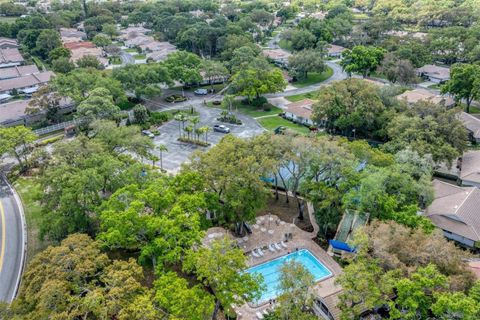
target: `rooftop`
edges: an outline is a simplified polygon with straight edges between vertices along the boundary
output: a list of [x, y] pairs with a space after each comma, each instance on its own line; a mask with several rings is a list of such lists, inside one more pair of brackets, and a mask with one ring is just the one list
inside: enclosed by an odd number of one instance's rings
[[462, 161], [460, 175], [461, 180], [466, 180], [477, 183], [480, 183], [480, 151], [469, 151], [464, 153], [462, 157]]
[[444, 230], [457, 234], [474, 241], [480, 240], [480, 215], [477, 213], [480, 206], [480, 190], [475, 187], [460, 187], [435, 179], [433, 182], [435, 198], [431, 205], [426, 210], [425, 215], [438, 227]]
[[80, 41], [78, 42], [72, 42], [66, 43], [65, 42], [64, 47], [71, 50], [82, 48], [94, 48], [97, 46], [93, 43], [88, 41]]
[[54, 74], [54, 73], [50, 71], [45, 72], [37, 73], [10, 79], [0, 80], [0, 92], [9, 91], [15, 89], [20, 89], [37, 85], [47, 83]]
[[23, 62], [24, 60], [22, 56], [17, 48], [9, 48], [1, 49], [0, 47], [0, 64], [5, 63], [19, 62]]
[[18, 100], [16, 101], [15, 101], [3, 104], [0, 104], [0, 123], [7, 123], [11, 121], [17, 120], [25, 115], [25, 110], [26, 110], [28, 106], [29, 100]]
[[31, 74], [35, 74], [40, 72], [39, 71], [36, 65], [28, 65], [24, 66], [17, 66], [5, 68], [2, 69], [0, 75], [0, 80], [19, 77]]
[[286, 111], [295, 115], [309, 120], [312, 114], [312, 105], [316, 102], [310, 99], [306, 99], [295, 102], [291, 103], [287, 105], [286, 106]]
[[60, 28], [60, 34], [62, 38], [76, 38], [85, 39], [87, 38], [87, 34], [85, 32], [77, 30], [76, 28]]
[[273, 60], [278, 60], [289, 59], [287, 58], [291, 56], [291, 53], [283, 49], [267, 49], [262, 52], [264, 56]]
[[428, 101], [437, 104], [443, 104], [446, 106], [452, 106], [455, 102], [451, 97], [439, 95], [425, 89], [416, 89], [412, 90], [408, 90], [396, 97], [401, 100], [405, 100], [408, 104], [412, 104], [416, 103], [420, 101]]
[[448, 80], [450, 77], [450, 68], [438, 66], [436, 65], [426, 65], [422, 67], [417, 69], [417, 73], [425, 75], [429, 77], [432, 77], [444, 80]]
[[9, 38], [4, 37], [0, 37], [0, 48], [18, 48], [19, 46], [17, 40]]
[[459, 119], [468, 130], [472, 132], [474, 138], [476, 139], [480, 139], [480, 119], [472, 115], [465, 112], [461, 112], [459, 115]]
[[344, 47], [332, 44], [329, 44], [327, 47], [327, 53], [330, 54], [335, 54], [342, 53], [342, 52], [347, 49], [345, 48]]

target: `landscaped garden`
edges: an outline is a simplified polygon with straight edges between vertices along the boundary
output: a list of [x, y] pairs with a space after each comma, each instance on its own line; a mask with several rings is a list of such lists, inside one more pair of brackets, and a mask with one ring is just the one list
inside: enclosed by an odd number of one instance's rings
[[308, 127], [298, 124], [295, 123], [285, 119], [279, 116], [273, 116], [269, 117], [266, 117], [257, 119], [258, 123], [267, 130], [272, 131], [281, 126], [294, 131], [301, 134], [308, 134], [310, 131]]
[[300, 88], [304, 87], [318, 83], [325, 81], [333, 75], [333, 69], [327, 66], [327, 68], [324, 72], [320, 73], [314, 72], [308, 73], [307, 78], [296, 82], [292, 83], [293, 86]]

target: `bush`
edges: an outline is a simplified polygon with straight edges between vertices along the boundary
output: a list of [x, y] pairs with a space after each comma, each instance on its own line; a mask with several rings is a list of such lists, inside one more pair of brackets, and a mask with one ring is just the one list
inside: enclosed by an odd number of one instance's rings
[[135, 103], [127, 100], [125, 101], [124, 101], [117, 103], [117, 106], [122, 110], [129, 110], [135, 106]]
[[222, 102], [218, 100], [216, 100], [211, 103], [214, 105], [221, 105]]
[[186, 99], [188, 98], [181, 95], [176, 94], [168, 96], [165, 99], [166, 102], [173, 103], [182, 102], [188, 100]]
[[157, 129], [153, 129], [155, 130], [151, 130], [152, 133], [157, 136], [160, 135], [160, 131]]
[[179, 136], [178, 141], [189, 143], [190, 143], [205, 147], [210, 145], [211, 144], [204, 141], [191, 139], [191, 138], [184, 137], [180, 137]]
[[[247, 100], [246, 99], [247, 103], [246, 104], [258, 108], [262, 106], [267, 103], [267, 99], [264, 97], [260, 97], [257, 99], [255, 99], [250, 102]], [[244, 102], [246, 100], [243, 100], [242, 103], [245, 104]]]
[[151, 112], [150, 115], [150, 123], [154, 125], [158, 125], [163, 123], [169, 120], [169, 118], [167, 114], [166, 113], [158, 112]]
[[45, 146], [49, 144], [54, 143], [63, 139], [64, 137], [64, 135], [63, 134], [50, 138], [46, 139], [36, 143], [35, 145], [38, 147]]

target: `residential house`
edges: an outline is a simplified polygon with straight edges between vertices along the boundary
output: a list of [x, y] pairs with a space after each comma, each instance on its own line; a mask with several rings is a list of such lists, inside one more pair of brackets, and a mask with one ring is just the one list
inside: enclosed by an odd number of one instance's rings
[[431, 102], [435, 104], [441, 104], [447, 107], [452, 107], [456, 102], [449, 96], [439, 95], [431, 91], [424, 89], [415, 89], [413, 90], [408, 90], [401, 94], [397, 96], [397, 99], [405, 101], [409, 104], [414, 104], [420, 101], [426, 101]]
[[313, 18], [319, 20], [324, 20], [327, 14], [327, 12], [321, 11], [317, 12], [316, 12], [309, 15], [310, 18]]
[[66, 43], [65, 42], [64, 47], [70, 50], [71, 54], [70, 60], [75, 63], [79, 60], [86, 56], [92, 56], [98, 59], [98, 60], [102, 65], [107, 66], [108, 64], [108, 59], [105, 58], [103, 49], [97, 47], [91, 42], [85, 41], [80, 42], [76, 42]]
[[310, 99], [305, 99], [303, 100], [287, 104], [284, 116], [287, 119], [300, 124], [311, 126], [315, 125], [312, 119], [311, 121], [312, 111], [312, 105], [316, 102]]
[[22, 64], [23, 64], [24, 60], [22, 56], [17, 48], [7, 48], [3, 49], [0, 49], [0, 68], [4, 68], [18, 66]]
[[[30, 100], [17, 100], [9, 103], [0, 104], [0, 125], [8, 127], [13, 126], [24, 125], [39, 121], [45, 118], [45, 113], [41, 112], [33, 114], [27, 114], [26, 111], [29, 106]], [[66, 98], [60, 101], [60, 113], [62, 114], [70, 112], [74, 110], [74, 105], [70, 99]]]
[[147, 45], [155, 41], [153, 37], [150, 36], [140, 35], [138, 36], [137, 36], [128, 40], [124, 41], [125, 46], [129, 48], [131, 48], [138, 47], [143, 45]]
[[3, 68], [1, 72], [0, 73], [0, 80], [1, 80], [20, 77], [32, 74], [40, 73], [36, 65], [27, 65], [25, 66], [15, 66], [13, 67]]
[[50, 71], [42, 72], [36, 74], [32, 74], [10, 79], [0, 80], [0, 94], [11, 94], [15, 92], [20, 93], [31, 94], [37, 91], [40, 86], [49, 82], [54, 73]]
[[127, 28], [119, 30], [119, 34], [120, 34], [118, 38], [122, 40], [127, 40], [135, 38], [141, 35], [149, 34], [152, 30], [142, 27], [143, 26], [135, 27], [132, 26]]
[[62, 43], [80, 42], [87, 39], [87, 36], [85, 32], [77, 30], [76, 28], [60, 28], [60, 32]]
[[262, 51], [263, 55], [269, 59], [270, 59], [276, 64], [280, 66], [287, 67], [288, 65], [288, 60], [291, 55], [292, 54], [283, 49], [267, 49]]
[[471, 248], [475, 248], [480, 239], [480, 216], [479, 212], [480, 204], [480, 189], [473, 187], [460, 187], [438, 180], [433, 181], [435, 197], [432, 203], [425, 211], [425, 216], [430, 219], [435, 226], [443, 231], [444, 236], [449, 239], [453, 240], [462, 245]]
[[171, 52], [177, 51], [176, 46], [173, 45], [168, 42], [162, 42], [154, 40], [143, 45], [139, 45], [140, 49], [144, 52], [145, 52], [166, 51]]
[[426, 65], [422, 67], [417, 69], [416, 68], [417, 75], [429, 81], [436, 83], [443, 83], [449, 80], [450, 78], [450, 68], [433, 65]]
[[461, 159], [460, 164], [460, 178], [462, 185], [467, 186], [471, 186], [480, 187], [480, 151], [469, 151], [464, 153]]
[[344, 47], [332, 44], [331, 44], [327, 46], [327, 55], [328, 57], [337, 58], [341, 58], [341, 57], [343, 53], [346, 49]]
[[460, 112], [459, 117], [460, 121], [463, 123], [464, 127], [468, 130], [469, 134], [469, 140], [473, 142], [480, 143], [480, 119], [472, 115], [465, 112]]
[[0, 49], [15, 48], [19, 48], [19, 46], [17, 40], [3, 37], [0, 37]]

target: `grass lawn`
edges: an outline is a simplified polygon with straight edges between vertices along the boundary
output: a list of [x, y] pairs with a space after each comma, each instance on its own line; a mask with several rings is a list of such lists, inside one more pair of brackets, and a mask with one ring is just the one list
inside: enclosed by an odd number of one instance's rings
[[442, 86], [442, 84], [434, 83], [436, 84], [429, 85], [428, 88], [432, 89], [436, 89], [440, 90]]
[[300, 94], [288, 96], [284, 97], [288, 100], [292, 102], [295, 102], [303, 100], [308, 98], [309, 99], [315, 100], [315, 92], [309, 92], [301, 94]]
[[271, 116], [273, 117], [269, 117], [257, 119], [258, 123], [263, 126], [266, 130], [272, 131], [278, 127], [283, 126], [287, 128], [297, 132], [301, 134], [307, 134], [311, 131], [306, 127], [302, 125], [296, 124], [292, 122], [280, 117], [281, 116]]
[[129, 48], [124, 50], [129, 53], [134, 53], [134, 54], [138, 53], [137, 49], [133, 48]]
[[134, 56], [135, 60], [144, 60], [146, 59], [146, 55], [144, 54], [139, 54]]
[[34, 255], [47, 247], [49, 243], [45, 241], [41, 241], [39, 238], [39, 226], [41, 214], [41, 205], [37, 199], [43, 193], [36, 177], [19, 177], [13, 184], [23, 203], [27, 227], [27, 235], [28, 239], [27, 248], [27, 264]]
[[[470, 113], [472, 114], [476, 114], [480, 113], [480, 108], [475, 106], [472, 106], [471, 104], [470, 109]], [[462, 109], [465, 110], [465, 109], [466, 108]]]
[[333, 69], [327, 66], [327, 70], [322, 73], [316, 73], [314, 72], [308, 73], [307, 78], [303, 80], [296, 82], [292, 83], [293, 86], [300, 88], [314, 84], [324, 81], [329, 78], [333, 75]]
[[282, 110], [274, 106], [270, 106], [268, 111], [263, 110], [265, 109], [260, 108], [256, 108], [252, 106], [242, 104], [240, 101], [235, 101], [235, 105], [238, 111], [244, 114], [254, 118], [271, 115], [276, 115], [282, 112]]
[[110, 58], [110, 63], [114, 65], [118, 65], [122, 64], [122, 61], [120, 57], [114, 57]]
[[285, 40], [284, 39], [280, 39], [278, 43], [279, 47], [285, 50], [290, 51], [292, 50], [291, 44]]

